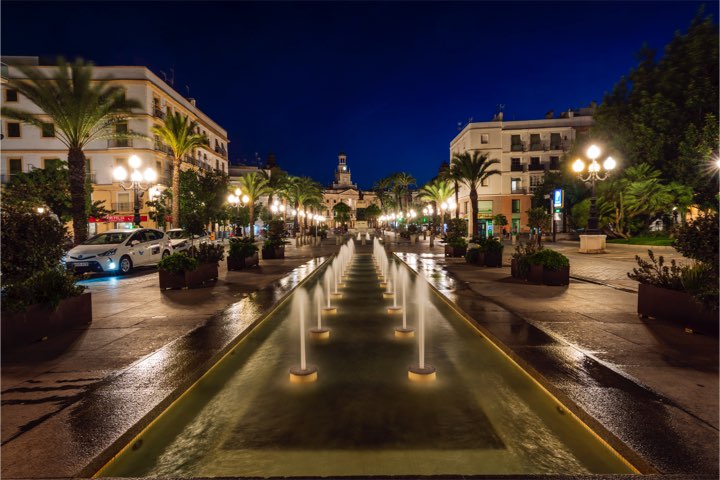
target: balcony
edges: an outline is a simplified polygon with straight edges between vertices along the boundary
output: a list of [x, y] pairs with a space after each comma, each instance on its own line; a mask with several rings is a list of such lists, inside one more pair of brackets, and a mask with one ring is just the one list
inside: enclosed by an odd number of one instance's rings
[[154, 144], [154, 150], [165, 153], [165, 154], [173, 156], [172, 155], [173, 153], [171, 149], [166, 145], [162, 143], [156, 142]]
[[552, 160], [549, 164], [548, 169], [556, 171], [556, 170], [560, 170], [560, 165], [559, 161], [553, 162]]
[[542, 143], [531, 143], [530, 146], [529, 150], [532, 151], [542, 151], [544, 150], [543, 145]]
[[527, 194], [528, 192], [526, 188], [515, 188], [511, 190], [511, 194]]
[[133, 142], [132, 139], [108, 139], [108, 143], [107, 148], [129, 148], [133, 146]]
[[215, 147], [215, 152], [219, 154], [225, 158], [227, 157], [227, 153], [225, 149], [218, 146]]
[[157, 118], [162, 119], [164, 120], [166, 115], [164, 111], [158, 107], [154, 107], [152, 113], [153, 117]]
[[561, 150], [565, 150], [564, 144], [561, 142], [557, 143], [551, 143], [549, 149], [552, 150], [556, 150], [560, 151]]
[[511, 151], [524, 151], [524, 144], [522, 143], [518, 143], [520, 144], [511, 144]]
[[525, 169], [525, 165], [521, 164], [511, 164], [511, 171], [514, 172], [521, 172], [526, 171]]
[[528, 170], [531, 171], [543, 171], [546, 169], [544, 164], [540, 163], [542, 164], [531, 164], [528, 166]]
[[117, 203], [112, 203], [112, 210], [116, 212], [131, 212], [134, 210], [134, 206], [133, 202], [121, 202]]

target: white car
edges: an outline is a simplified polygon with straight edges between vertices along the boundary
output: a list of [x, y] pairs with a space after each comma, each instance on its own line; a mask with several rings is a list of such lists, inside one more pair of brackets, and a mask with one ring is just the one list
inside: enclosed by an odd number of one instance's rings
[[125, 274], [137, 266], [151, 265], [159, 263], [161, 259], [173, 252], [170, 240], [164, 232], [155, 229], [141, 228], [139, 229], [115, 229], [95, 235], [69, 251], [65, 258], [65, 264], [67, 268], [78, 273], [92, 272], [99, 273], [107, 272]]
[[[181, 228], [168, 230], [167, 235], [171, 242], [173, 248], [175, 252], [187, 251], [191, 245], [190, 234]], [[210, 238], [206, 231], [201, 235], [195, 235], [192, 240], [192, 243], [196, 245], [202, 243], [209, 243]]]

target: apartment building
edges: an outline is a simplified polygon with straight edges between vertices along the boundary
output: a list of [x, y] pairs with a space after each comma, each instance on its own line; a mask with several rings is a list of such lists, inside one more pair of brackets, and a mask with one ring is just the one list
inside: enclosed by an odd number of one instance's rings
[[[557, 118], [550, 113], [542, 120], [503, 121], [502, 112], [488, 122], [476, 122], [467, 124], [450, 143], [450, 157], [457, 153], [480, 151], [488, 154], [489, 158], [501, 160], [495, 168], [502, 173], [491, 177], [479, 188], [478, 217], [480, 231], [492, 236], [494, 228], [492, 217], [503, 213], [508, 220], [510, 232], [528, 232], [526, 212], [531, 208], [532, 193], [544, 182], [546, 172], [559, 170], [561, 160], [574, 142], [578, 134], [591, 128], [594, 106], [573, 111], [564, 112]], [[469, 219], [471, 213], [469, 189], [464, 186], [460, 189], [458, 207], [461, 218]]]
[[350, 219], [348, 223], [349, 228], [358, 228], [363, 230], [367, 228], [367, 221], [364, 214], [364, 210], [372, 204], [380, 204], [374, 191], [364, 191], [352, 182], [350, 169], [347, 163], [347, 155], [343, 152], [338, 153], [338, 162], [334, 172], [334, 180], [331, 186], [323, 190], [323, 199], [326, 208], [323, 214], [326, 218], [330, 219], [334, 218], [334, 206], [341, 202], [347, 204], [350, 208]]
[[[141, 106], [127, 123], [117, 126], [118, 131], [134, 131], [146, 137], [121, 140], [97, 140], [87, 145], [85, 152], [87, 159], [87, 171], [93, 187], [92, 201], [104, 201], [105, 208], [112, 209], [115, 213], [103, 220], [90, 219], [89, 233], [93, 234], [113, 228], [126, 228], [132, 225], [135, 195], [113, 179], [113, 170], [120, 165], [126, 166], [130, 155], [137, 155], [142, 161], [142, 169], [153, 167], [158, 175], [158, 182], [144, 193], [140, 201], [141, 222], [143, 226], [157, 226], [148, 217], [148, 208], [145, 204], [151, 194], [171, 186], [172, 160], [167, 149], [151, 132], [152, 127], [163, 122], [167, 115], [178, 111], [197, 123], [197, 131], [209, 138], [209, 144], [194, 151], [184, 159], [183, 167], [228, 172], [228, 138], [225, 130], [199, 109], [194, 99], [186, 98], [144, 66], [95, 66], [94, 78], [108, 78], [110, 83], [117, 84], [125, 88], [127, 97], [138, 101]], [[15, 174], [46, 166], [51, 163], [67, 159], [67, 148], [56, 138], [52, 124], [42, 129], [2, 117], [0, 121], [2, 130], [0, 171], [3, 183], [8, 182]], [[43, 117], [43, 112], [20, 93], [8, 87], [8, 79], [23, 77], [17, 66], [21, 64], [37, 66], [50, 74], [55, 67], [40, 65], [39, 57], [2, 57], [1, 94], [3, 104], [25, 110]]]

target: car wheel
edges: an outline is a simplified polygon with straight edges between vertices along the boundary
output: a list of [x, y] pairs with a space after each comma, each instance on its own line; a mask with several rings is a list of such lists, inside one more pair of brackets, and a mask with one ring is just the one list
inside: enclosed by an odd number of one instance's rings
[[128, 274], [132, 269], [132, 263], [131, 259], [127, 256], [123, 256], [120, 260], [118, 270], [118, 274]]
[[162, 254], [162, 259], [163, 259], [170, 255], [170, 252], [168, 250], [164, 250]]

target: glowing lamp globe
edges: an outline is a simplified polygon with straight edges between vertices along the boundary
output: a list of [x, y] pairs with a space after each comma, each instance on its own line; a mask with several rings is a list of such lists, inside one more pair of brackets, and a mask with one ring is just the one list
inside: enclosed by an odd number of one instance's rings
[[128, 161], [128, 165], [133, 169], [137, 169], [141, 166], [142, 162], [140, 158], [136, 155], [131, 155]]
[[579, 173], [583, 171], [585, 167], [585, 163], [580, 159], [576, 159], [572, 166], [573, 170], [577, 173]]
[[588, 149], [586, 153], [588, 158], [595, 160], [596, 159], [600, 156], [601, 152], [600, 148], [597, 146], [593, 144]]
[[154, 169], [150, 168], [147, 168], [144, 173], [143, 175], [145, 180], [148, 182], [152, 183], [156, 181], [157, 179], [157, 174]]
[[248, 203], [250, 200], [249, 196], [247, 195], [243, 195], [242, 198], [243, 203]]
[[113, 174], [114, 179], [122, 182], [126, 180], [127, 178], [127, 172], [125, 168], [121, 166], [118, 166], [118, 167], [114, 169]]
[[130, 177], [133, 182], [140, 182], [143, 180], [143, 176], [141, 172], [137, 170], [134, 170], [131, 175]]
[[604, 162], [603, 165], [604, 169], [610, 171], [608, 170], [613, 170], [616, 166], [616, 161], [612, 157], [608, 157]]

